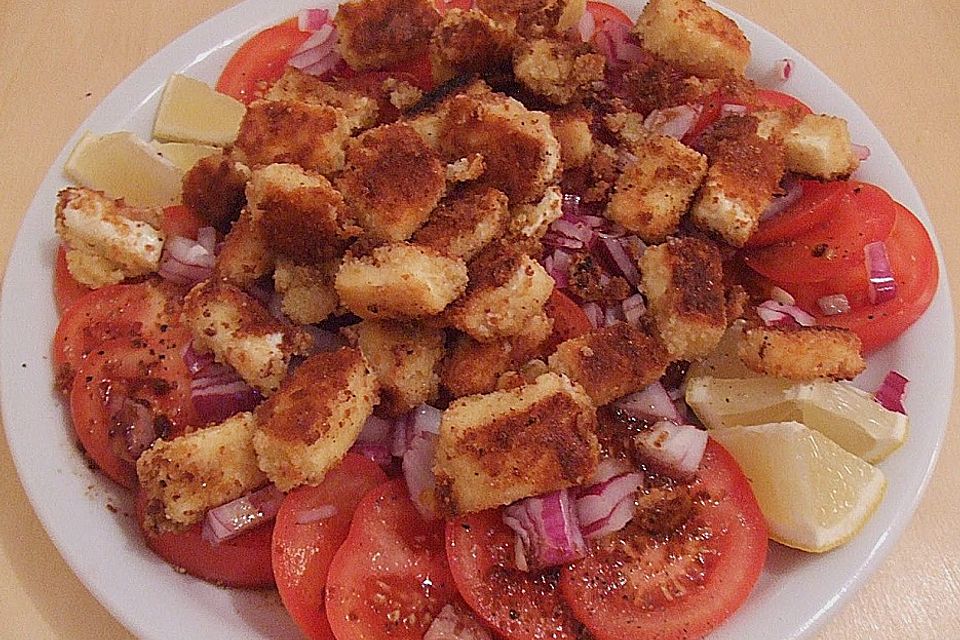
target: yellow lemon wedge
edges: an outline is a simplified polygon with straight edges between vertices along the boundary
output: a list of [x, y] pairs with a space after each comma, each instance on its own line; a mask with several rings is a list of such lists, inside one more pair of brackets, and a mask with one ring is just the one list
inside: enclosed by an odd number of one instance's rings
[[796, 422], [782, 422], [771, 424], [725, 428], [712, 431], [711, 435], [734, 456], [748, 478], [766, 520], [770, 538], [784, 545], [810, 552], [821, 553], [835, 548], [850, 540], [870, 518], [882, 499], [886, 485], [883, 472], [848, 452], [822, 434]]
[[791, 402], [787, 392], [792, 388], [792, 382], [772, 377], [747, 379], [704, 377], [688, 379], [685, 396], [686, 401], [706, 427], [710, 429], [795, 420], [801, 420], [800, 409]]
[[200, 159], [211, 155], [222, 154], [223, 150], [215, 146], [192, 143], [176, 142], [161, 143], [155, 142], [153, 144], [163, 157], [170, 161], [185, 173], [191, 169]]
[[164, 142], [188, 142], [218, 146], [224, 146], [235, 142], [246, 108], [242, 103], [229, 96], [219, 93], [202, 81], [176, 74], [169, 78], [161, 99], [154, 126], [153, 137]]

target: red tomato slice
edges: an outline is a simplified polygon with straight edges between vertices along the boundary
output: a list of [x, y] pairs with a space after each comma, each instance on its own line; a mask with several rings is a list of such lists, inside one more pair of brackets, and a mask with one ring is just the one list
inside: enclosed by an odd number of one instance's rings
[[[741, 101], [717, 92], [707, 97], [702, 104], [702, 111], [696, 123], [683, 137], [682, 142], [689, 145], [695, 142], [705, 130], [721, 118], [723, 104], [742, 104]], [[795, 97], [775, 90], [758, 89], [756, 93], [756, 103], [744, 105], [750, 112], [762, 109], [788, 109], [795, 108], [802, 114], [812, 113], [812, 109]]]
[[271, 565], [271, 540], [273, 523], [266, 523], [231, 540], [213, 545], [202, 538], [202, 525], [198, 524], [182, 532], [156, 534], [146, 531], [143, 527], [146, 497], [138, 494], [136, 502], [137, 520], [147, 545], [151, 550], [173, 566], [193, 576], [218, 585], [241, 588], [270, 587], [273, 583], [273, 573]]
[[548, 355], [554, 351], [557, 345], [566, 340], [580, 336], [592, 330], [592, 326], [586, 314], [574, 301], [555, 288], [547, 301], [544, 308], [545, 312], [554, 322], [552, 334], [541, 348], [542, 352]]
[[488, 510], [448, 522], [446, 532], [447, 555], [460, 595], [479, 617], [507, 640], [538, 640], [542, 638], [557, 640], [574, 640], [585, 637], [583, 625], [579, 623], [561, 597], [557, 587], [558, 575], [556, 571], [532, 574], [518, 570], [515, 564], [515, 533], [503, 523], [499, 510]]
[[[387, 480], [387, 476], [377, 464], [361, 456], [348, 454], [338, 466], [329, 472], [318, 487], [306, 486], [295, 489], [284, 498], [277, 516], [273, 532], [272, 553], [272, 565], [280, 597], [285, 607], [304, 634], [312, 640], [333, 640], [334, 636], [327, 619], [324, 603], [324, 593], [330, 561], [347, 536], [354, 510], [364, 495]], [[306, 522], [303, 515], [322, 507], [332, 507], [337, 511], [328, 517]]]
[[455, 9], [470, 10], [474, 5], [474, 0], [435, 0], [434, 5], [437, 10], [442, 16], [448, 11]]
[[[869, 281], [865, 264], [860, 265], [841, 277], [824, 282], [798, 285], [782, 284], [784, 288], [794, 295], [799, 306], [813, 315], [819, 324], [849, 328], [860, 336], [865, 352], [873, 351], [893, 341], [916, 321], [928, 308], [936, 292], [939, 280], [939, 266], [933, 244], [924, 226], [909, 210], [897, 204], [897, 215], [890, 236], [884, 241], [897, 286], [897, 296], [892, 300], [876, 305], [871, 304], [869, 298]], [[846, 295], [852, 310], [841, 315], [825, 316], [816, 301], [822, 297], [839, 293]]]
[[783, 212], [767, 220], [761, 221], [757, 230], [750, 238], [746, 246], [752, 248], [764, 247], [786, 241], [826, 222], [839, 205], [840, 199], [851, 193], [856, 183], [837, 181], [824, 183], [814, 180], [800, 180], [802, 194], [799, 199]]
[[864, 262], [863, 247], [872, 242], [885, 239], [890, 235], [898, 209], [897, 205], [887, 193], [878, 187], [865, 183], [851, 183], [852, 190], [839, 200], [826, 222], [785, 242], [744, 253], [744, 262], [760, 274], [777, 282], [796, 283], [820, 282], [841, 276]]
[[604, 23], [610, 21], [627, 25], [632, 27], [634, 22], [628, 15], [618, 8], [607, 3], [596, 0], [589, 0], [586, 4], [586, 9], [594, 18], [598, 31]]
[[54, 292], [57, 308], [61, 315], [81, 299], [93, 290], [75, 280], [68, 270], [66, 259], [66, 247], [62, 245], [58, 248], [54, 276]]
[[334, 557], [328, 572], [326, 599], [328, 620], [337, 640], [383, 640], [387, 639], [420, 640], [436, 616], [444, 606], [456, 601], [457, 595], [444, 552], [443, 529], [438, 523], [428, 523], [422, 520], [408, 495], [404, 481], [399, 479], [384, 484], [365, 495], [356, 510], [347, 538]]
[[734, 612], [746, 599], [758, 578], [766, 557], [767, 534], [763, 518], [748, 482], [733, 458], [711, 438], [697, 478], [690, 488], [692, 516], [675, 532], [655, 535], [645, 532], [637, 521], [601, 542], [588, 557], [562, 571], [560, 585], [565, 600], [597, 640], [674, 640], [702, 638]]
[[280, 78], [291, 55], [309, 38], [310, 33], [299, 31], [297, 18], [293, 18], [260, 32], [241, 46], [239, 50], [232, 56], [221, 74], [216, 86], [217, 91], [229, 95], [246, 104], [250, 103], [260, 95], [262, 83], [272, 83]]
[[774, 90], [764, 89], [757, 89], [757, 106], [750, 106], [751, 110], [756, 110], [760, 108], [777, 108], [787, 110], [796, 108], [804, 115], [813, 113], [812, 109], [802, 101], [795, 97], [785, 93]]
[[178, 236], [196, 239], [199, 228], [207, 226], [192, 209], [184, 205], [173, 205], [164, 208], [161, 224], [161, 229], [167, 237]]

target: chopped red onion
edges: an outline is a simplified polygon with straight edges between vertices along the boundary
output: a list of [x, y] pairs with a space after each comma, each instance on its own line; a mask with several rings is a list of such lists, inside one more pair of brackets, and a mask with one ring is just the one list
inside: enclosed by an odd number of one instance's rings
[[335, 351], [347, 345], [347, 341], [338, 333], [321, 328], [314, 325], [303, 325], [299, 327], [310, 335], [313, 340], [313, 353]]
[[569, 283], [569, 268], [572, 261], [571, 253], [559, 248], [554, 250], [553, 254], [546, 258], [544, 267], [554, 280], [555, 284], [558, 289], [563, 289], [567, 287]]
[[609, 327], [620, 322], [625, 322], [626, 318], [624, 313], [620, 304], [613, 304], [604, 309], [604, 326]]
[[357, 439], [357, 443], [367, 443], [384, 444], [392, 442], [394, 422], [372, 415], [366, 421]]
[[263, 399], [261, 394], [246, 383], [233, 368], [226, 364], [215, 362], [212, 354], [199, 354], [190, 343], [184, 353], [184, 361], [193, 377], [190, 384], [191, 399], [199, 418], [205, 424], [218, 423], [239, 412], [253, 410]]
[[884, 379], [875, 394], [875, 399], [885, 408], [890, 411], [897, 412], [906, 415], [906, 411], [903, 404], [908, 379], [901, 374], [895, 371], [890, 371]]
[[863, 145], [855, 144], [851, 144], [851, 147], [857, 159], [861, 161], [865, 161], [871, 157], [871, 151], [869, 147]]
[[622, 458], [603, 458], [599, 463], [595, 472], [584, 485], [589, 486], [605, 482], [613, 477], [636, 471], [630, 462]]
[[636, 493], [643, 484], [643, 475], [639, 473], [627, 473], [612, 477], [604, 481], [578, 490], [576, 494], [575, 505], [579, 524], [583, 536], [587, 539], [598, 538], [620, 530], [632, 520], [634, 514]]
[[778, 61], [775, 65], [775, 70], [779, 78], [783, 81], [788, 80], [792, 74], [794, 63], [792, 59], [788, 58], [785, 58]]
[[199, 228], [197, 235], [197, 242], [202, 246], [210, 253], [215, 255], [217, 252], [217, 232], [215, 228], [210, 226]]
[[338, 511], [337, 507], [333, 505], [322, 505], [315, 508], [305, 510], [297, 514], [294, 522], [299, 525], [304, 525], [333, 517]]
[[276, 516], [285, 495], [272, 484], [259, 490], [208, 511], [203, 524], [203, 539], [212, 544], [222, 543], [271, 520]]
[[635, 451], [639, 456], [658, 468], [663, 472], [679, 480], [687, 480], [695, 474], [703, 457], [708, 437], [707, 432], [690, 425], [680, 425], [665, 420], [656, 423], [650, 430], [639, 433], [634, 438]]
[[382, 467], [389, 467], [393, 462], [393, 458], [391, 454], [390, 447], [383, 443], [373, 443], [357, 442], [350, 448], [350, 452], [367, 458]]
[[733, 115], [742, 115], [746, 114], [748, 110], [745, 105], [729, 103], [721, 104], [720, 111], [722, 116]]
[[586, 302], [581, 307], [594, 329], [604, 326], [604, 311], [599, 305], [593, 302]]
[[214, 252], [199, 242], [191, 239], [179, 236], [173, 236], [167, 240], [164, 246], [159, 268], [159, 275], [167, 280], [181, 285], [192, 286], [212, 276], [215, 260]]
[[518, 545], [522, 546], [524, 563], [529, 570], [538, 570], [570, 563], [584, 557], [587, 551], [585, 541], [579, 527], [575, 508], [571, 501], [568, 491], [564, 489], [541, 496], [527, 498], [504, 508], [502, 517], [505, 523], [517, 533]]
[[[432, 520], [436, 518], [434, 494], [435, 480], [432, 468], [434, 463], [435, 451], [442, 412], [438, 409], [422, 403], [405, 417], [405, 431], [401, 437], [408, 444], [402, 454], [402, 469], [409, 493], [418, 511], [425, 520]], [[398, 449], [394, 441], [394, 452]]]
[[782, 186], [786, 192], [782, 195], [774, 198], [761, 215], [760, 221], [768, 220], [777, 216], [785, 211], [803, 196], [803, 188], [800, 181], [792, 177], [789, 177], [783, 181]]
[[864, 248], [865, 262], [870, 284], [869, 297], [872, 304], [878, 304], [889, 301], [896, 297], [897, 286], [884, 241], [878, 241], [867, 244]]
[[636, 287], [639, 282], [639, 273], [638, 268], [626, 247], [628, 246], [624, 238], [609, 238], [603, 237], [599, 243], [606, 251], [607, 255], [615, 266], [619, 275], [622, 275], [632, 287]]
[[636, 326], [646, 311], [645, 303], [641, 294], [637, 293], [632, 295], [626, 299], [622, 301], [621, 306], [626, 322], [632, 325]]
[[851, 308], [848, 298], [843, 294], [834, 294], [819, 298], [817, 303], [824, 315], [830, 316], [843, 314], [849, 312]]
[[563, 194], [561, 208], [564, 216], [570, 216], [575, 218], [581, 215], [581, 196], [573, 194]]
[[551, 224], [551, 229], [569, 238], [578, 240], [584, 245], [589, 245], [593, 240], [595, 236], [595, 232], [590, 227], [585, 224], [574, 223], [562, 217]]
[[[491, 634], [470, 610], [447, 604], [433, 621], [424, 635], [422, 640], [492, 640]], [[589, 15], [588, 11], [585, 15]]]
[[653, 132], [671, 137], [679, 140], [685, 136], [693, 127], [699, 119], [702, 109], [701, 105], [682, 105], [653, 111], [646, 118], [644, 122], [645, 128]]
[[316, 31], [329, 22], [330, 18], [328, 9], [315, 9], [304, 9], [298, 12], [298, 26], [299, 30], [305, 32], [312, 31]]
[[796, 304], [796, 300], [789, 292], [778, 286], [773, 286], [770, 290], [770, 298], [773, 300], [782, 304], [792, 306]]
[[310, 75], [321, 76], [334, 69], [341, 59], [337, 48], [338, 36], [336, 28], [328, 17], [294, 53], [289, 60], [288, 64]]
[[804, 327], [815, 326], [816, 322], [815, 318], [798, 307], [794, 305], [788, 305], [772, 300], [768, 300], [757, 306], [757, 313], [766, 326], [771, 327], [788, 327], [800, 325]]
[[596, 23], [592, 13], [589, 11], [584, 11], [578, 24], [577, 29], [581, 39], [584, 42], [589, 42], [596, 30]]
[[680, 424], [681, 418], [676, 407], [663, 385], [658, 381], [639, 391], [626, 396], [615, 402], [613, 406], [630, 416], [637, 419], [651, 421], [668, 420]]

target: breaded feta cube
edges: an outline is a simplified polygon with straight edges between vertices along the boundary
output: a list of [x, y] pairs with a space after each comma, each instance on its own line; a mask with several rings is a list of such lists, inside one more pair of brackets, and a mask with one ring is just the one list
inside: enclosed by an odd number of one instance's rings
[[521, 204], [511, 208], [510, 213], [509, 232], [516, 235], [536, 239], [542, 238], [546, 233], [550, 225], [562, 216], [563, 195], [559, 187], [553, 186], [547, 188], [539, 203]]
[[787, 170], [826, 180], [834, 180], [847, 177], [859, 167], [859, 160], [853, 149], [847, 122], [842, 118], [826, 115], [808, 114], [783, 137], [783, 143]]
[[452, 325], [482, 342], [514, 335], [522, 332], [526, 324], [533, 318], [543, 313], [543, 307], [553, 290], [554, 280], [537, 261], [525, 253], [525, 246], [513, 240], [505, 239], [488, 245], [469, 265], [469, 284], [462, 298], [453, 305], [447, 314]]
[[836, 380], [853, 378], [864, 370], [866, 365], [862, 355], [862, 344], [858, 335], [847, 329], [832, 327], [779, 328], [758, 326], [746, 330], [738, 346], [739, 359], [751, 370], [771, 376], [801, 381], [825, 378]]
[[157, 271], [164, 242], [163, 232], [143, 220], [159, 221], [160, 209], [135, 209], [124, 205], [122, 200], [112, 200], [101, 192], [83, 188], [70, 187], [59, 191], [55, 221], [57, 233], [67, 246], [68, 269], [79, 282], [93, 288], [114, 284], [126, 278], [141, 276]]
[[246, 203], [245, 187], [251, 176], [250, 170], [231, 156], [216, 154], [202, 158], [185, 174], [182, 184], [182, 201], [206, 223], [225, 233], [229, 231], [232, 224], [238, 218]]
[[719, 77], [731, 72], [742, 76], [750, 59], [750, 43], [740, 28], [734, 21], [700, 0], [650, 0], [643, 9], [633, 31], [642, 42], [643, 47], [664, 59], [700, 76]]
[[333, 19], [339, 35], [338, 46], [341, 57], [355, 70], [377, 69], [393, 65], [426, 54], [432, 32], [441, 20], [432, 0], [352, 0], [341, 3]]
[[442, 197], [446, 188], [446, 167], [439, 157], [424, 141], [414, 128], [404, 123], [395, 123], [367, 131], [353, 141], [346, 155], [346, 165], [336, 184], [343, 195], [351, 216], [370, 238], [382, 241], [400, 241], [408, 239], [427, 219]]
[[379, 107], [377, 101], [361, 93], [336, 86], [304, 72], [292, 66], [287, 66], [279, 80], [271, 86], [265, 96], [266, 100], [281, 101], [296, 101], [316, 105], [328, 105], [342, 110], [352, 130], [365, 129], [376, 125]]
[[603, 54], [595, 53], [589, 45], [577, 43], [564, 39], [533, 39], [522, 41], [513, 52], [513, 69], [515, 77], [529, 90], [555, 104], [563, 105], [582, 99], [589, 94], [595, 84], [603, 81], [606, 59]]
[[340, 264], [336, 259], [329, 259], [317, 265], [298, 264], [286, 258], [279, 258], [273, 276], [275, 290], [281, 295], [281, 311], [297, 324], [315, 324], [327, 319], [338, 307], [339, 301], [334, 285], [335, 276]]
[[477, 253], [505, 231], [509, 214], [507, 197], [499, 190], [487, 187], [468, 188], [445, 199], [433, 213], [427, 223], [413, 236], [413, 243], [428, 247], [446, 255], [468, 261], [473, 259]]
[[637, 159], [628, 164], [618, 179], [606, 210], [606, 216], [636, 234], [646, 242], [661, 242], [669, 235], [676, 232], [681, 218], [686, 212], [707, 171], [706, 157], [671, 137], [652, 134], [630, 149]]
[[593, 152], [594, 146], [593, 136], [590, 128], [593, 122], [593, 115], [591, 111], [581, 106], [572, 106], [555, 111], [550, 114], [551, 129], [559, 143], [562, 164], [565, 169], [579, 167], [587, 163]]
[[717, 247], [709, 241], [691, 237], [671, 239], [660, 245], [648, 248], [640, 259], [641, 287], [647, 298], [649, 309], [660, 338], [674, 360], [696, 360], [712, 352], [722, 337], [727, 326], [726, 302], [721, 256]]
[[498, 23], [524, 37], [551, 35], [562, 35], [568, 30], [577, 25], [586, 8], [585, 0], [501, 0], [478, 0], [475, 4], [478, 9]]
[[253, 439], [259, 466], [279, 489], [286, 491], [303, 484], [318, 485], [326, 473], [338, 463], [353, 444], [378, 401], [377, 380], [359, 349], [345, 347], [333, 352], [320, 352], [305, 360], [283, 383], [278, 391], [255, 410], [257, 426]]
[[446, 12], [433, 32], [430, 43], [430, 54], [434, 80], [440, 84], [460, 74], [471, 73], [482, 73], [510, 67], [513, 36], [505, 27], [494, 22], [490, 17], [475, 9], [466, 10], [455, 8]]
[[384, 321], [365, 320], [346, 330], [360, 349], [376, 376], [380, 386], [380, 411], [391, 417], [399, 417], [422, 403], [429, 403], [436, 400], [439, 386], [437, 367], [444, 354], [444, 331], [418, 324]]
[[247, 165], [253, 168], [274, 163], [293, 163], [325, 175], [339, 171], [344, 165], [344, 148], [350, 133], [350, 125], [346, 116], [341, 109], [328, 105], [320, 105], [288, 100], [271, 101], [257, 100], [249, 105], [241, 125], [235, 147]]
[[146, 496], [145, 529], [158, 532], [181, 530], [201, 521], [208, 510], [236, 499], [267, 483], [266, 475], [259, 469], [253, 443], [255, 421], [252, 413], [238, 413], [220, 424], [200, 429], [171, 440], [159, 439], [137, 459], [137, 473], [141, 490]]
[[254, 170], [247, 191], [247, 200], [255, 222], [262, 230], [268, 246], [272, 252], [302, 263], [316, 263], [340, 254], [345, 246], [343, 238], [345, 234], [338, 219], [345, 200], [327, 178], [315, 172], [306, 170], [295, 164], [271, 164]]
[[225, 238], [216, 257], [214, 273], [217, 278], [227, 280], [241, 287], [251, 286], [258, 279], [270, 273], [274, 266], [275, 256], [268, 244], [268, 240], [263, 227], [255, 221], [249, 209], [244, 209]]
[[196, 349], [212, 351], [217, 361], [226, 363], [233, 367], [246, 382], [266, 395], [273, 394], [286, 374], [290, 357], [296, 354], [305, 355], [312, 344], [310, 337], [300, 330], [282, 323], [273, 317], [263, 305], [239, 288], [227, 282], [208, 280], [195, 286], [185, 297], [181, 319], [191, 332]]
[[467, 156], [454, 161], [447, 164], [446, 171], [446, 179], [449, 184], [473, 181], [480, 177], [486, 169], [486, 164], [482, 155], [478, 154], [471, 154]]
[[434, 468], [440, 509], [448, 516], [470, 513], [511, 503], [523, 498], [542, 494], [580, 484], [594, 473], [598, 462], [599, 447], [596, 435], [596, 411], [593, 404], [581, 389], [564, 376], [546, 372], [534, 382], [515, 389], [465, 397], [453, 402], [442, 415]]
[[763, 212], [772, 201], [784, 172], [784, 153], [779, 141], [762, 139], [757, 134], [757, 120], [750, 116], [729, 116], [721, 120], [705, 133], [701, 143], [708, 158], [710, 168], [691, 209], [691, 219], [698, 227], [716, 234], [729, 244], [736, 247], [742, 247], [756, 229]]
[[445, 255], [433, 249], [401, 243], [378, 246], [368, 255], [347, 254], [342, 263], [336, 277], [335, 286], [342, 304], [361, 318], [386, 319], [421, 318], [440, 313], [464, 291], [468, 283], [467, 267], [462, 260]]
[[646, 325], [637, 326], [620, 322], [562, 342], [548, 360], [549, 368], [568, 377], [583, 388], [596, 406], [602, 406], [619, 398], [642, 389], [656, 381], [663, 375], [670, 361], [666, 348]]

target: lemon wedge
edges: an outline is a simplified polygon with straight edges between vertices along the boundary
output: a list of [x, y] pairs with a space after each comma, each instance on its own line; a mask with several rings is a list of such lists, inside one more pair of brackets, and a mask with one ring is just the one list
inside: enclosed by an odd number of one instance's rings
[[236, 139], [246, 108], [242, 103], [229, 96], [220, 93], [201, 81], [176, 74], [169, 78], [160, 102], [154, 126], [153, 137], [161, 141], [189, 142], [219, 146], [230, 144]]
[[688, 368], [687, 379], [709, 376], [719, 378], [760, 378], [762, 374], [752, 371], [742, 363], [737, 353], [739, 343], [742, 337], [745, 324], [743, 320], [738, 320], [729, 327], [713, 352], [703, 360], [694, 363]]
[[821, 553], [835, 548], [850, 540], [870, 518], [882, 499], [886, 485], [883, 472], [848, 452], [822, 434], [794, 421], [761, 425], [725, 428], [712, 431], [711, 435], [735, 457], [749, 480], [766, 521], [770, 538], [787, 546], [810, 552]]
[[793, 383], [777, 378], [730, 379], [710, 377], [688, 378], [685, 397], [686, 401], [706, 427], [710, 429], [777, 422], [802, 419], [800, 409], [793, 403], [788, 395]]
[[208, 156], [216, 154], [222, 154], [223, 150], [215, 146], [192, 143], [178, 142], [161, 143], [155, 142], [153, 144], [163, 157], [169, 160], [180, 169], [184, 173], [188, 171], [201, 159]]
[[128, 132], [118, 132], [98, 136], [88, 132], [82, 137], [66, 162], [64, 172], [80, 186], [102, 191], [114, 198], [124, 198], [128, 204], [139, 207], [164, 206], [178, 202], [180, 197], [182, 173], [173, 163], [160, 155], [156, 148]]

